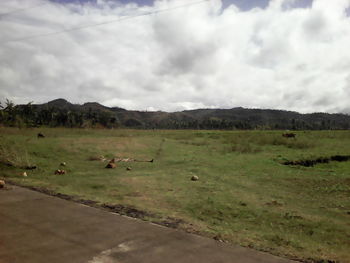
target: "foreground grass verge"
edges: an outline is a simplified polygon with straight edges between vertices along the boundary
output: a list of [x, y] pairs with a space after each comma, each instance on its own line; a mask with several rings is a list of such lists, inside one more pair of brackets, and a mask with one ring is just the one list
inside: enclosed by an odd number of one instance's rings
[[[0, 128], [0, 176], [22, 185], [40, 188], [86, 200], [92, 200], [94, 204], [132, 208], [145, 213], [142, 219], [161, 223], [172, 222], [178, 228], [279, 255], [308, 262], [350, 262], [350, 162], [330, 162], [309, 167], [281, 165], [286, 161], [350, 154], [350, 131], [299, 132], [296, 139], [282, 138], [280, 131], [161, 131], [40, 129], [47, 137], [39, 140], [35, 135], [40, 131], [35, 129], [23, 130]], [[116, 169], [104, 169], [106, 163], [88, 160], [102, 155], [107, 158], [120, 157], [142, 160], [155, 159], [154, 163], [135, 162], [131, 163], [119, 163]], [[54, 171], [60, 168], [60, 162], [67, 162], [66, 175], [54, 175]], [[27, 170], [28, 177], [22, 177], [25, 166], [37, 166], [36, 170]], [[199, 181], [190, 181], [192, 175], [198, 175]], [[127, 171], [127, 166], [133, 170]]]

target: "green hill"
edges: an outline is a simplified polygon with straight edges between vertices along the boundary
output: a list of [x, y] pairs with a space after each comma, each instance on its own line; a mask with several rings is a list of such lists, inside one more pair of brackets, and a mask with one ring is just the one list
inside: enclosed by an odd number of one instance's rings
[[58, 126], [73, 127], [122, 127], [151, 129], [155, 128], [160, 129], [286, 129], [290, 130], [323, 129], [350, 129], [350, 116], [346, 114], [340, 114], [319, 113], [303, 114], [291, 111], [264, 109], [249, 109], [240, 107], [229, 109], [200, 109], [177, 112], [149, 111], [134, 111], [116, 107], [108, 107], [95, 102], [89, 102], [82, 104], [73, 104], [64, 99], [57, 99], [43, 104], [7, 105], [0, 110], [0, 123], [6, 126], [26, 126], [35, 127], [44, 125], [54, 127]]

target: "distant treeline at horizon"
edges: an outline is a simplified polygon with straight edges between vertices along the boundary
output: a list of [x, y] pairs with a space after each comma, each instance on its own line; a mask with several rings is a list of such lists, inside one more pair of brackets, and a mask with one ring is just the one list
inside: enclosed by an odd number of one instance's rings
[[345, 130], [350, 129], [350, 116], [346, 114], [313, 113], [309, 114], [303, 114], [295, 112], [281, 110], [236, 108], [230, 109], [200, 109], [169, 113], [159, 111], [155, 112], [135, 111], [131, 111], [116, 107], [107, 107], [95, 102], [86, 103], [81, 105], [77, 104], [73, 104], [63, 99], [58, 99], [42, 104], [34, 104], [30, 103], [22, 105], [16, 105], [7, 99], [4, 106], [0, 104], [0, 125], [4, 126], [24, 128], [25, 127], [39, 127], [43, 126], [54, 127], [89, 128], [126, 128], [149, 129], [216, 129], [229, 130], [240, 129], [244, 130], [255, 129], [259, 129], [272, 130], [276, 129], [285, 130]]

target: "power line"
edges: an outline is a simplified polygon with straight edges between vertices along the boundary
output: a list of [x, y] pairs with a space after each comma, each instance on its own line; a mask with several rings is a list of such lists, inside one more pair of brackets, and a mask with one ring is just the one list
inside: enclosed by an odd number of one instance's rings
[[195, 2], [194, 2], [187, 4], [164, 9], [161, 9], [141, 14], [130, 16], [124, 17], [117, 19], [107, 21], [94, 24], [86, 25], [70, 28], [65, 30], [57, 31], [30, 36], [2, 42], [2, 44], [5, 44], [11, 42], [15, 42], [27, 40], [54, 35], [70, 32], [75, 31], [82, 30], [88, 28], [94, 27], [120, 22], [122, 21], [145, 16], [167, 12], [182, 8], [200, 4], [210, 1], [211, 0], [203, 0]]
[[0, 13], [0, 18], [2, 18], [6, 16], [8, 16], [13, 14], [22, 12], [32, 9], [40, 7], [44, 5], [46, 5], [49, 3], [43, 3], [33, 6], [25, 8], [17, 9], [14, 10], [6, 13]]

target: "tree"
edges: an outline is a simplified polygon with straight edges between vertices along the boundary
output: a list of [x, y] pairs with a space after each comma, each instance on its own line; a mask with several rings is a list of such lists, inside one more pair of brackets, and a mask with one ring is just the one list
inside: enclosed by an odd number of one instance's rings
[[11, 101], [8, 99], [7, 98], [5, 103], [6, 105], [3, 110], [5, 114], [4, 124], [10, 126], [15, 126], [16, 122], [16, 115], [15, 104]]

